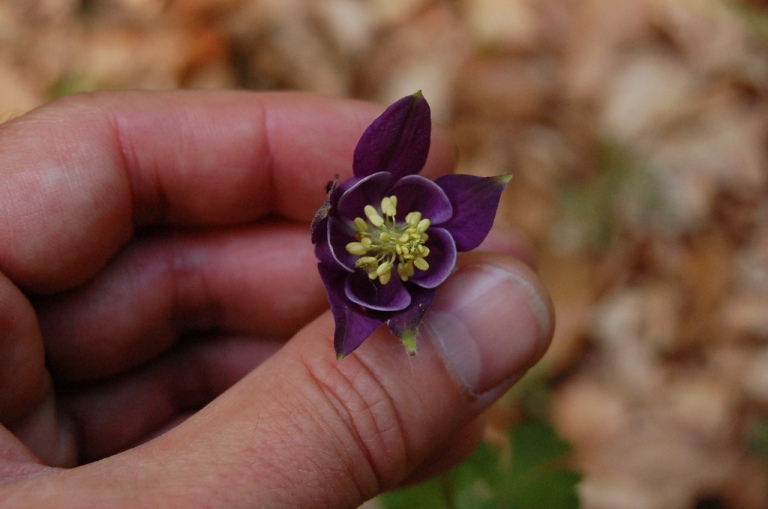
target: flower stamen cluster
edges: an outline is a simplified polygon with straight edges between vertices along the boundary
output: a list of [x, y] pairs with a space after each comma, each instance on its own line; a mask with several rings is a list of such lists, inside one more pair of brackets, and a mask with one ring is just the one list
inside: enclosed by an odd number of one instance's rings
[[414, 275], [416, 269], [428, 271], [429, 265], [425, 258], [429, 255], [429, 249], [425, 244], [429, 238], [426, 232], [431, 223], [429, 219], [423, 218], [421, 213], [417, 211], [408, 213], [403, 222], [397, 223], [397, 197], [393, 195], [382, 198], [379, 210], [371, 205], [365, 205], [364, 212], [368, 220], [358, 217], [354, 219], [357, 241], [346, 244], [346, 252], [359, 257], [355, 263], [355, 267], [366, 271], [371, 281], [376, 279], [385, 286], [391, 279], [393, 267], [400, 278], [404, 282]]

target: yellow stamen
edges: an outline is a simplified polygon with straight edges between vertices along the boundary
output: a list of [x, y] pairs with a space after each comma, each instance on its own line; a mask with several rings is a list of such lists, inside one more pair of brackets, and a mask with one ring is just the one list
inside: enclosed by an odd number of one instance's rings
[[383, 225], [384, 221], [382, 217], [378, 213], [375, 208], [370, 205], [366, 205], [364, 209], [365, 214], [368, 218], [371, 224], [377, 228], [379, 228]]
[[426, 233], [432, 222], [417, 211], [409, 212], [401, 222], [396, 221], [398, 198], [393, 195], [382, 198], [379, 210], [371, 205], [364, 206], [364, 214], [367, 220], [357, 216], [354, 220], [356, 242], [351, 242], [345, 247], [349, 253], [359, 257], [355, 263], [355, 267], [365, 271], [371, 280], [378, 280], [380, 284], [385, 285], [391, 280], [393, 269], [396, 269], [399, 278], [405, 282], [414, 275], [415, 269], [425, 271], [429, 269], [429, 264], [425, 259], [431, 251], [424, 245], [429, 238]]
[[377, 275], [380, 276], [391, 271], [392, 268], [392, 264], [388, 262], [383, 263], [377, 267], [376, 272]]
[[424, 271], [428, 270], [429, 266], [428, 262], [423, 258], [422, 257], [418, 257], [413, 261], [413, 265], [417, 268], [423, 271]]
[[368, 225], [365, 220], [357, 216], [354, 220], [355, 227], [356, 227], [358, 232], [367, 232], [368, 230]]
[[366, 254], [368, 250], [361, 242], [353, 242], [346, 245], [346, 250], [351, 254], [359, 256], [362, 256]]
[[356, 268], [375, 269], [378, 265], [378, 260], [374, 257], [369, 256], [365, 256], [358, 259], [355, 263]]
[[406, 216], [405, 221], [409, 226], [416, 226], [419, 222], [421, 218], [421, 213], [419, 212], [411, 212]]
[[410, 276], [409, 277], [408, 270], [408, 266], [404, 263], [400, 263], [399, 265], [398, 263], [397, 271], [399, 276], [403, 282], [406, 282]]
[[397, 199], [393, 196], [391, 197], [383, 197], [381, 204], [381, 209], [384, 215], [390, 217], [395, 217], [396, 213], [396, 205]]

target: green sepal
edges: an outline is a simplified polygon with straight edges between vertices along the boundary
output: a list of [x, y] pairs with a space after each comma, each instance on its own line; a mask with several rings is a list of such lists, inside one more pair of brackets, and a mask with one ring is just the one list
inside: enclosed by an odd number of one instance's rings
[[408, 331], [403, 335], [399, 337], [407, 352], [409, 356], [415, 356], [417, 352], [416, 342], [417, 336], [417, 332], [414, 328], [414, 330]]
[[487, 177], [487, 178], [500, 185], [504, 187], [511, 181], [512, 177], [513, 177], [511, 173], [505, 173], [507, 174], [496, 175], [498, 176]]

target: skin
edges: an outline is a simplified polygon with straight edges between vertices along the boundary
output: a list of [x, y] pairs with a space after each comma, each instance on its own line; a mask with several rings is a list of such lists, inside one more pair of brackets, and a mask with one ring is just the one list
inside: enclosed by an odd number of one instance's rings
[[[460, 259], [457, 273], [471, 276], [480, 265], [499, 267], [523, 281], [527, 292], [497, 295], [523, 314], [527, 305], [543, 310], [528, 347], [496, 369], [501, 382], [480, 394], [465, 385], [428, 334], [420, 340], [418, 355], [410, 359], [384, 326], [344, 361], [336, 361], [332, 345], [333, 325], [308, 234], [308, 223], [324, 197], [323, 186], [337, 174], [349, 177], [353, 149], [363, 130], [384, 108], [378, 105], [298, 94], [179, 92], [108, 92], [67, 97], [0, 126], [0, 504], [4, 507], [353, 507], [387, 489], [443, 471], [468, 455], [482, 434], [481, 413], [544, 353], [552, 333], [551, 306], [533, 271], [530, 250], [513, 232], [494, 232], [483, 247], [500, 251], [473, 253]], [[425, 174], [432, 177], [453, 168], [455, 153], [445, 134], [436, 129]], [[516, 327], [505, 312], [474, 327], [472, 334], [482, 336], [484, 327]], [[449, 286], [438, 296], [445, 308], [462, 289]]]

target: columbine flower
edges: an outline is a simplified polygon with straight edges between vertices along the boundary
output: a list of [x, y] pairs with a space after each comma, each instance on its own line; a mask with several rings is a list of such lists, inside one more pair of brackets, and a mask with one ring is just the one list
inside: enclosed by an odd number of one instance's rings
[[415, 353], [416, 331], [435, 294], [435, 289], [452, 273], [458, 252], [474, 249], [483, 241], [492, 226], [501, 193], [509, 180], [509, 175], [486, 178], [468, 175], [445, 175], [433, 181], [418, 175], [426, 161], [430, 144], [431, 122], [429, 105], [419, 92], [395, 102], [366, 129], [354, 152], [353, 177], [340, 183], [332, 183], [325, 203], [312, 220], [312, 238], [319, 261], [319, 271], [327, 291], [336, 327], [334, 342], [337, 357], [341, 358], [353, 351], [383, 322], [387, 322], [392, 332], [402, 340], [411, 355]]

